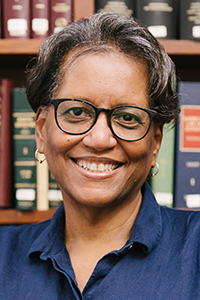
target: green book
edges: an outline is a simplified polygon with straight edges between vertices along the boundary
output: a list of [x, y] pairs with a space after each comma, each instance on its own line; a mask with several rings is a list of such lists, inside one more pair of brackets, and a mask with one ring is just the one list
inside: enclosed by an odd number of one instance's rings
[[157, 159], [157, 164], [158, 162], [160, 168], [158, 173], [155, 177], [151, 178], [150, 183], [152, 190], [159, 204], [164, 205], [171, 207], [173, 206], [173, 199], [174, 177], [174, 165], [175, 143], [175, 127], [170, 127], [170, 125], [166, 125], [168, 126], [164, 126], [163, 134], [163, 138], [160, 150]]
[[30, 107], [25, 94], [25, 90], [21, 88], [14, 88], [12, 95], [12, 103], [13, 137], [13, 147], [14, 181], [15, 201], [16, 209], [23, 210], [32, 210], [36, 208], [36, 168], [35, 151], [36, 147], [35, 138], [35, 114]]

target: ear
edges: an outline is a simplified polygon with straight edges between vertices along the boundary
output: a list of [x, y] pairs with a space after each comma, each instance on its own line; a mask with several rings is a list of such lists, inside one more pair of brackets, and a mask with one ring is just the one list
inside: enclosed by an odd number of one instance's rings
[[35, 133], [36, 145], [39, 153], [44, 153], [44, 128], [47, 116], [47, 110], [42, 106], [40, 107], [39, 107], [36, 113], [35, 120]]
[[159, 127], [155, 127], [155, 131], [154, 136], [155, 144], [153, 152], [153, 155], [152, 168], [155, 167], [156, 163], [156, 159], [158, 155], [161, 145], [163, 134], [163, 126], [157, 126]]

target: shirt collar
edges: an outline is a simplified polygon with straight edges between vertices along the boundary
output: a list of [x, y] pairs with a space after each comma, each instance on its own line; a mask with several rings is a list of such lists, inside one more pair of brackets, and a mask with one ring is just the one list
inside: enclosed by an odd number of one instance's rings
[[[142, 188], [143, 198], [140, 210], [133, 228], [131, 236], [126, 245], [131, 245], [136, 242], [143, 245], [143, 251], [148, 254], [158, 243], [161, 235], [162, 229], [162, 221], [160, 207], [157, 203], [149, 186], [147, 182], [145, 182]], [[41, 258], [46, 259], [50, 253], [55, 254], [61, 250], [64, 246], [64, 238], [65, 220], [64, 205], [62, 204], [55, 213], [45, 230], [37, 237], [31, 246], [29, 251], [29, 255], [38, 252], [43, 253]]]
[[[48, 255], [49, 253], [54, 254], [55, 254], [61, 250], [64, 246], [64, 241], [65, 219], [64, 206], [62, 203], [61, 205], [57, 210], [42, 233], [35, 239], [30, 248], [29, 251], [28, 255], [31, 255], [36, 252], [43, 253], [43, 257], [44, 259], [49, 256]], [[40, 225], [39, 223], [38, 226]]]
[[131, 245], [135, 242], [139, 243], [143, 245], [143, 251], [148, 254], [152, 249], [156, 247], [159, 241], [162, 231], [162, 220], [161, 211], [160, 207], [156, 201], [154, 196], [147, 182], [145, 182], [142, 188], [142, 192], [143, 198], [140, 210], [135, 222], [129, 242]]

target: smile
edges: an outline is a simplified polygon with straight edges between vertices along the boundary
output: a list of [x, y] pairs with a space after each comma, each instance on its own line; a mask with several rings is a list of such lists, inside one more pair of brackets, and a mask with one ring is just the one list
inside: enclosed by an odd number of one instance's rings
[[76, 161], [76, 164], [80, 167], [91, 172], [107, 172], [111, 171], [115, 169], [120, 165], [116, 164], [106, 164], [102, 163], [88, 162], [81, 160], [80, 161]]

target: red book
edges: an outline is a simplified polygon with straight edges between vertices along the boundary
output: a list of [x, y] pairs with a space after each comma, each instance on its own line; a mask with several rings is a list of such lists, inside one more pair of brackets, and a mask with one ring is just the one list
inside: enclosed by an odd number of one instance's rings
[[49, 1], [47, 0], [32, 0], [31, 9], [31, 37], [34, 38], [45, 38], [48, 36], [49, 32]]
[[6, 79], [1, 79], [0, 82], [0, 207], [12, 207], [13, 201], [12, 175], [12, 113], [11, 98], [13, 87], [13, 81]]
[[30, 0], [2, 0], [2, 4], [3, 8], [2, 12], [3, 18], [3, 37], [6, 38], [14, 38], [25, 39], [30, 38]]
[[59, 31], [72, 20], [72, 0], [50, 0], [51, 3], [50, 8], [50, 29], [51, 33], [54, 33]]

